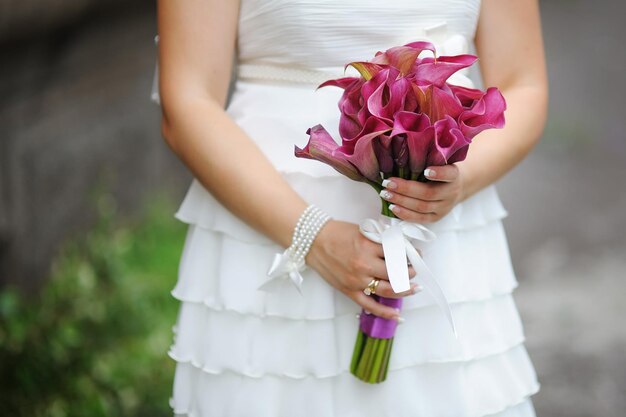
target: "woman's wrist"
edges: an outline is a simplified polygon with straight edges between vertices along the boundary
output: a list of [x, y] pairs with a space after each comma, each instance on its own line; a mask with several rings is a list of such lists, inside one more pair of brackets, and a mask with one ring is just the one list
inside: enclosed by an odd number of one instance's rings
[[314, 241], [319, 233], [326, 223], [330, 220], [330, 216], [314, 205], [309, 205], [303, 212], [299, 218], [294, 229], [291, 244], [287, 250], [291, 254], [293, 261], [299, 264], [303, 263]]
[[314, 205], [309, 205], [301, 213], [293, 229], [290, 244], [280, 256], [282, 258], [282, 262], [291, 265], [289, 269], [301, 271], [305, 269], [306, 265], [306, 258], [313, 245], [321, 231], [331, 218], [330, 216]]

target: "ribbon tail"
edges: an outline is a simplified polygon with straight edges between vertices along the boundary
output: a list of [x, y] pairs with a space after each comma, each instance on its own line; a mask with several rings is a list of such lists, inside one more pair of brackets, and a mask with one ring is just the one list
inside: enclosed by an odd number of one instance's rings
[[276, 254], [270, 267], [267, 274], [271, 278], [257, 288], [259, 290], [267, 292], [273, 292], [279, 289], [283, 284], [287, 280], [291, 281], [302, 296], [302, 291], [301, 286], [304, 279], [303, 278], [299, 270], [294, 268], [288, 255], [286, 252], [282, 254]]
[[453, 331], [456, 338], [459, 339], [449, 303], [443, 291], [434, 276], [417, 251], [407, 240], [406, 242], [406, 253], [413, 267], [417, 274], [417, 279], [428, 291], [444, 314]]
[[300, 272], [301, 271], [293, 271], [291, 272], [290, 272], [289, 276], [291, 280], [294, 284], [298, 292], [301, 296], [303, 295], [302, 290], [302, 283], [304, 280]]
[[405, 244], [408, 244], [404, 236], [403, 231], [400, 225], [394, 225], [385, 230], [382, 235], [382, 243], [386, 266], [389, 278], [390, 285], [395, 293], [405, 292], [410, 289], [407, 260], [407, 252], [405, 249]]

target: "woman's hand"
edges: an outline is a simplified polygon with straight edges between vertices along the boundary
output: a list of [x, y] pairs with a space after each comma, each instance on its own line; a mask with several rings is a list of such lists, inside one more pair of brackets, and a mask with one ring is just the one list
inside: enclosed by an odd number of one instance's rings
[[[413, 283], [410, 291], [395, 294], [389, 284], [382, 246], [367, 239], [360, 232], [357, 225], [344, 222], [330, 220], [316, 238], [306, 259], [308, 265], [312, 267], [332, 286], [346, 295], [366, 310], [380, 317], [398, 320], [399, 312], [392, 308], [376, 302], [372, 297], [365, 295], [363, 291], [374, 278], [381, 280], [376, 290], [376, 294], [388, 298], [398, 298], [417, 293], [417, 285]], [[415, 273], [410, 269], [410, 275]]]
[[402, 179], [394, 177], [383, 183], [386, 187], [381, 193], [381, 197], [392, 203], [391, 209], [399, 219], [420, 223], [428, 223], [438, 221], [452, 210], [456, 204], [464, 199], [464, 185], [462, 172], [456, 164], [442, 166], [430, 167], [424, 171], [426, 178], [431, 181], [425, 183], [416, 181]]

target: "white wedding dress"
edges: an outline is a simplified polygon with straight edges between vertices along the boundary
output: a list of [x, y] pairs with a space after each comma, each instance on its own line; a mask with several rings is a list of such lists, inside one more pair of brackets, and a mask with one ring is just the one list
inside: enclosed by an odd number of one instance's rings
[[[516, 285], [501, 220], [506, 214], [493, 187], [481, 191], [431, 227], [438, 237], [422, 249], [424, 257], [450, 301], [460, 337], [455, 339], [444, 317], [427, 293], [406, 297], [402, 314], [406, 321], [397, 329], [387, 381], [376, 385], [365, 384], [351, 375], [348, 369], [357, 332], [359, 307], [324, 281], [313, 269], [305, 271], [302, 296], [288, 283], [272, 294], [259, 291], [275, 253], [284, 250], [234, 216], [194, 180], [175, 217], [189, 225], [174, 296], [182, 302], [170, 354], [177, 364], [171, 404], [175, 414], [197, 417], [472, 417], [484, 416], [513, 417], [535, 416], [529, 397], [538, 391], [538, 382], [525, 348], [522, 325], [511, 294]], [[336, 219], [358, 223], [367, 217], [377, 218], [381, 203], [375, 191], [365, 184], [350, 181], [320, 162], [294, 158], [294, 145], [306, 145], [306, 129], [321, 122], [338, 139], [338, 100], [342, 91], [332, 87], [316, 90], [318, 82], [341, 75], [346, 62], [370, 59], [376, 51], [429, 37], [445, 54], [461, 53], [466, 39], [471, 47], [480, 7], [479, 0], [394, 0], [389, 2], [356, 0], [241, 0], [238, 35], [238, 78], [227, 112], [244, 129], [287, 180], [309, 203], [316, 204]], [[232, 150], [232, 170], [246, 171], [246, 162], [237, 159], [237, 148]], [[466, 74], [477, 83], [476, 72]]]

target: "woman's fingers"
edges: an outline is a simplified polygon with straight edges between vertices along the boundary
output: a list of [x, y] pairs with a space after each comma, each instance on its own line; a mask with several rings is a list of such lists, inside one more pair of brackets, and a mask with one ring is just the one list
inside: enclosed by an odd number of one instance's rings
[[371, 296], [367, 296], [361, 292], [359, 293], [354, 293], [353, 300], [368, 312], [380, 317], [388, 319], [393, 319], [398, 320], [400, 316], [400, 312], [392, 307], [386, 306], [377, 302]]
[[393, 193], [386, 190], [381, 191], [381, 197], [397, 206], [399, 206], [421, 214], [428, 214], [437, 212], [441, 205], [441, 201], [433, 201], [423, 200], [412, 197], [408, 197], [398, 193]]
[[386, 263], [383, 259], [379, 258], [376, 258], [372, 260], [370, 264], [371, 272], [367, 275], [377, 279], [387, 281], [389, 280]]
[[[405, 196], [426, 201], [438, 201], [443, 200], [442, 183], [426, 183], [398, 178], [393, 177], [385, 182], [386, 187], [384, 191], [388, 191], [393, 195], [399, 194]], [[382, 197], [389, 201], [393, 201], [384, 197], [381, 192]]]
[[400, 298], [416, 294], [417, 292], [421, 291], [421, 287], [416, 284], [411, 284], [411, 289], [405, 292], [395, 293], [392, 288], [388, 281], [380, 281], [376, 289], [376, 294], [388, 298]]
[[459, 175], [459, 171], [458, 167], [454, 164], [447, 165], [433, 167], [429, 167], [424, 170], [424, 174], [426, 178], [432, 181], [449, 182], [455, 181]]

